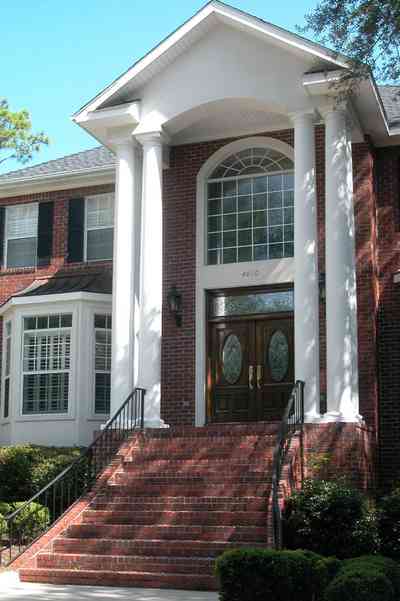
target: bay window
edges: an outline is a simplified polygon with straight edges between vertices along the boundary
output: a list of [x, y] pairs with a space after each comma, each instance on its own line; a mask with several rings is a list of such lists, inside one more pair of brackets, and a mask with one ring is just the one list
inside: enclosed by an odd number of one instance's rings
[[111, 371], [111, 315], [105, 315], [95, 314], [94, 319], [95, 345], [95, 413], [108, 414], [110, 410]]
[[70, 374], [72, 313], [25, 317], [23, 321], [23, 358], [22, 362], [23, 394], [23, 414], [68, 413]]

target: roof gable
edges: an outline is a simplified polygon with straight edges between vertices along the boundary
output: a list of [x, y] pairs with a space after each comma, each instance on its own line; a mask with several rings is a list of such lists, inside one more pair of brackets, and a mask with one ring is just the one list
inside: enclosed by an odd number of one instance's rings
[[323, 64], [326, 69], [344, 68], [348, 66], [346, 58], [304, 38], [242, 11], [216, 0], [212, 0], [197, 13], [101, 92], [74, 115], [74, 120], [78, 121], [88, 113], [100, 108], [118, 105], [133, 100], [134, 92], [152, 78], [196, 42], [204, 36], [218, 23], [224, 23], [263, 38], [268, 41], [283, 45], [297, 52], [305, 53], [319, 61], [320, 69]]

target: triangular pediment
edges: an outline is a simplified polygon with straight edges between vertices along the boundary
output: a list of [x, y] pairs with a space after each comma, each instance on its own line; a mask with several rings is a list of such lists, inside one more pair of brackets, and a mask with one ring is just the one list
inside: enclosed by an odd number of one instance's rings
[[230, 28], [234, 28], [245, 35], [254, 36], [268, 44], [277, 46], [299, 56], [303, 55], [307, 59], [306, 63], [314, 65], [316, 70], [321, 69], [332, 70], [348, 66], [345, 58], [315, 43], [309, 41], [299, 36], [216, 0], [207, 4], [197, 13], [105, 89], [73, 116], [77, 119], [83, 114], [102, 108], [115, 106], [134, 100], [136, 91], [142, 88], [181, 56], [185, 54], [197, 43], [217, 27], [222, 25]]

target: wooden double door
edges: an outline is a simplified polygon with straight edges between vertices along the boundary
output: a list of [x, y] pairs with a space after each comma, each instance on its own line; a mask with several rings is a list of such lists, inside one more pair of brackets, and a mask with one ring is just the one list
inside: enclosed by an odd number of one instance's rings
[[272, 421], [281, 419], [294, 384], [294, 332], [292, 314], [250, 317], [223, 320], [209, 324], [208, 349], [208, 421], [221, 422], [240, 422], [264, 420]]

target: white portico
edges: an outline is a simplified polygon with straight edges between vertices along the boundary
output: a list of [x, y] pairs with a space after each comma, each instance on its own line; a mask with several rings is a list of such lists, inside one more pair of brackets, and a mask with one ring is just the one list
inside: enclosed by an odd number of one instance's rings
[[[197, 174], [196, 221], [195, 393], [197, 426], [206, 422], [207, 370], [207, 293], [214, 290], [282, 286], [294, 287], [294, 378], [304, 380], [306, 421], [359, 421], [358, 394], [357, 312], [351, 146], [352, 140], [361, 140], [366, 105], [338, 106], [327, 73], [337, 74], [348, 68], [345, 60], [303, 39], [218, 2], [211, 2], [74, 116], [76, 122], [115, 151], [117, 162], [113, 297], [112, 411], [117, 409], [135, 385], [146, 387], [146, 424], [160, 425], [162, 308], [168, 292], [163, 287], [163, 223], [163, 169], [168, 169], [170, 146], [233, 138], [210, 156]], [[225, 159], [248, 148], [274, 152], [290, 162], [281, 172], [294, 172], [294, 249], [274, 257], [249, 255], [250, 260], [209, 261], [207, 242], [206, 188], [209, 177]], [[325, 123], [326, 139], [326, 232], [327, 413], [320, 417], [319, 289], [315, 125]], [[294, 146], [266, 133], [294, 129]], [[373, 82], [364, 82], [364, 94], [373, 97]]]

